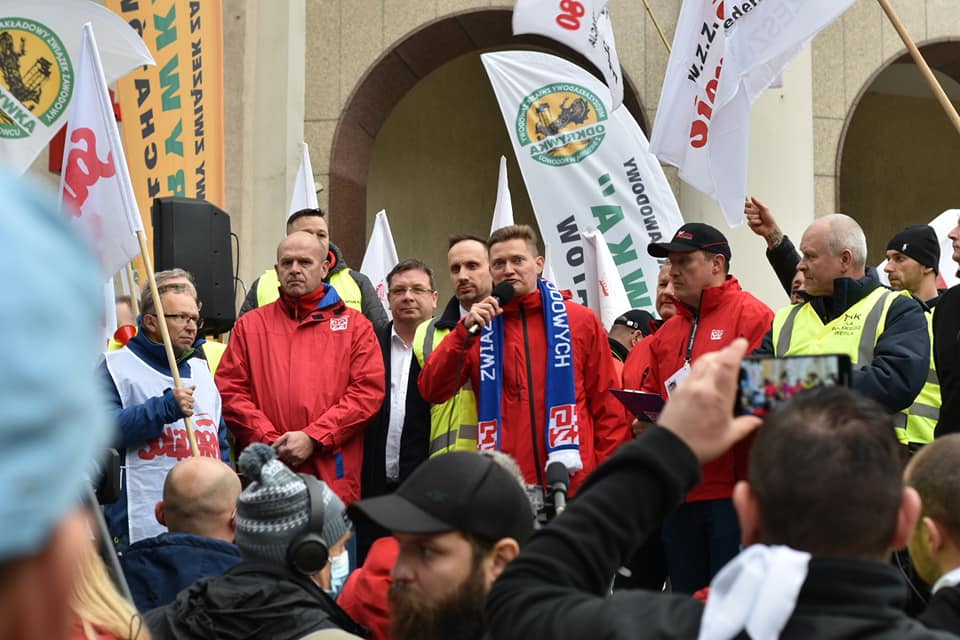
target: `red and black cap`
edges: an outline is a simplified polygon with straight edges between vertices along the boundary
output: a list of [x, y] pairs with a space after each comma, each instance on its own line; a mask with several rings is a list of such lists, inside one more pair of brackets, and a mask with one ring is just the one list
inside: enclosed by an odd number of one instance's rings
[[666, 258], [670, 252], [690, 252], [698, 250], [702, 250], [723, 255], [729, 260], [731, 256], [730, 246], [725, 236], [717, 229], [708, 224], [695, 222], [685, 224], [678, 229], [670, 243], [649, 243], [647, 250], [651, 256], [659, 258]]

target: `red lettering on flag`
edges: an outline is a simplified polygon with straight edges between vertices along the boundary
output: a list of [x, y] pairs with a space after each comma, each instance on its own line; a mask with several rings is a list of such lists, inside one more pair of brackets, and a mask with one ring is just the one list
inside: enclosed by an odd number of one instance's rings
[[[79, 217], [81, 208], [88, 198], [89, 188], [93, 185], [102, 177], [106, 178], [113, 177], [116, 172], [112, 154], [108, 152], [106, 162], [101, 162], [96, 147], [97, 143], [96, 134], [89, 128], [78, 128], [71, 133], [71, 142], [76, 144], [71, 147], [67, 160], [67, 165], [64, 180], [64, 200], [71, 205], [72, 215]], [[78, 146], [80, 142], [85, 143], [85, 147]]]

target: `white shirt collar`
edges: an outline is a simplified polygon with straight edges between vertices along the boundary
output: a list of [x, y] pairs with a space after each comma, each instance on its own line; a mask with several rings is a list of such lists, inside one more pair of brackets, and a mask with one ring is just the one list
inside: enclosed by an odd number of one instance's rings
[[946, 587], [951, 587], [960, 584], [960, 567], [957, 567], [940, 577], [935, 583], [932, 588], [932, 593], [936, 593], [940, 589]]

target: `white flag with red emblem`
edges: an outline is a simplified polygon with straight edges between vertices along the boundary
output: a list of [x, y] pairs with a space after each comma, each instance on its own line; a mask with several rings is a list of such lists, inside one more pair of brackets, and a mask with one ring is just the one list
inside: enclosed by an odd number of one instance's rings
[[83, 38], [77, 72], [77, 83], [68, 118], [61, 185], [61, 206], [65, 213], [73, 217], [90, 239], [100, 260], [104, 275], [110, 277], [140, 253], [136, 231], [144, 231], [128, 170], [91, 23], [83, 24]]
[[399, 261], [396, 248], [385, 210], [381, 210], [376, 215], [374, 227], [362, 262], [360, 271], [370, 279], [376, 290], [379, 298], [387, 312], [388, 317], [392, 317], [388, 301], [386, 276]]
[[621, 66], [616, 50], [613, 30], [607, 0], [517, 0], [513, 13], [512, 25], [514, 35], [525, 34], [538, 34], [557, 41], [580, 53], [602, 73], [611, 94], [612, 110], [616, 110], [622, 103], [624, 92]]
[[743, 204], [746, 191], [750, 106], [779, 76], [788, 63], [812, 38], [853, 4], [854, 0], [753, 0], [738, 2], [718, 0], [683, 0], [650, 142], [650, 149], [661, 161], [678, 167], [681, 179], [718, 202], [729, 226], [737, 226], [743, 222]]
[[586, 286], [592, 288], [593, 294], [588, 296], [589, 307], [598, 315], [607, 332], [611, 328], [615, 319], [631, 308], [630, 301], [613, 257], [603, 236], [596, 228], [589, 227], [582, 232], [584, 241], [583, 248]]
[[313, 174], [312, 165], [307, 144], [302, 142], [302, 155], [300, 167], [296, 177], [294, 188], [289, 208], [288, 217], [297, 212], [304, 209], [315, 209], [319, 207], [317, 196], [317, 191]]
[[15, 172], [24, 173], [44, 148], [65, 124], [79, 84], [79, 59], [82, 42], [82, 25], [89, 22], [94, 25], [102, 40], [103, 71], [108, 83], [114, 82], [138, 66], [156, 64], [148, 48], [134, 29], [115, 13], [97, 3], [86, 0], [0, 0], [0, 55], [3, 71], [0, 75], [0, 111], [5, 117], [0, 119], [0, 159]]
[[490, 230], [491, 234], [498, 229], [514, 225], [514, 219], [512, 205], [512, 201], [509, 190], [507, 172], [506, 158], [501, 155], [499, 168], [498, 187], [494, 213]]

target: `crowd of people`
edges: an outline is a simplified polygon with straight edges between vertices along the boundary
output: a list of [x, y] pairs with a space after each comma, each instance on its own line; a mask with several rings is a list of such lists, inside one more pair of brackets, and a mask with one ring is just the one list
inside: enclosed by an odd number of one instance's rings
[[[545, 278], [536, 233], [525, 224], [450, 238], [445, 267], [455, 294], [439, 308], [435, 269], [415, 257], [401, 260], [387, 276], [388, 315], [366, 275], [348, 268], [318, 208], [292, 213], [275, 262], [253, 285], [225, 346], [204, 336], [196, 282], [181, 268], [156, 273], [157, 299], [148, 287], [90, 375], [98, 326], [96, 266], [56, 212], [20, 183], [8, 183], [10, 215], [0, 218], [1, 259], [14, 285], [0, 316], [8, 360], [0, 434], [0, 638], [371, 638], [399, 640], [453, 638], [947, 638], [960, 628], [960, 378], [959, 289], [937, 290], [940, 240], [926, 224], [907, 227], [887, 243], [888, 288], [866, 262], [866, 237], [854, 219], [837, 213], [814, 220], [795, 248], [762, 201], [747, 199], [744, 212], [791, 302], [778, 311], [747, 292], [732, 273], [732, 248], [721, 231], [704, 223], [686, 223], [668, 240], [645, 248], [661, 262], [654, 314], [627, 309], [607, 330], [596, 315]], [[851, 362], [849, 386], [817, 384], [828, 377], [768, 380], [746, 389], [740, 362], [750, 354], [774, 356], [845, 354]], [[108, 446], [120, 454], [119, 491], [108, 497], [93, 492]], [[662, 412], [629, 412], [610, 389], [633, 389], [666, 400]], [[54, 266], [27, 279], [28, 255], [40, 249]], [[736, 397], [757, 399], [764, 411], [734, 415]], [[960, 265], [960, 222], [950, 235]]]

